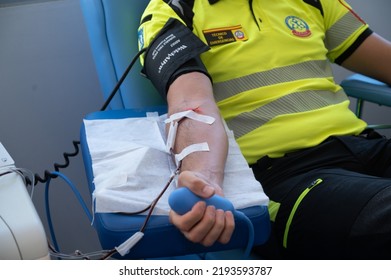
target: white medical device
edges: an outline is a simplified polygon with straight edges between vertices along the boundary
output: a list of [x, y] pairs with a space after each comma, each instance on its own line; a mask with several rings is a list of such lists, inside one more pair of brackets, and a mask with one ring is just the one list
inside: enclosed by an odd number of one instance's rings
[[14, 161], [0, 142], [0, 236], [0, 259], [7, 260], [23, 260], [46, 259], [50, 259], [47, 241], [45, 231], [41, 221], [28, 193], [23, 178], [15, 170]]

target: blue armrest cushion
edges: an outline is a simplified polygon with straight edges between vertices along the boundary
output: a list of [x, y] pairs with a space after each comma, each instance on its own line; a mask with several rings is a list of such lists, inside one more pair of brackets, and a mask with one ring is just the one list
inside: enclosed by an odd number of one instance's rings
[[345, 91], [348, 96], [354, 97], [360, 99], [366, 100], [381, 105], [391, 106], [391, 87], [386, 84], [371, 78], [364, 76], [360, 74], [354, 74], [341, 82], [341, 85]]
[[[168, 257], [235, 249], [240, 248], [245, 248], [248, 241], [248, 234], [246, 222], [240, 220], [236, 220], [236, 228], [230, 242], [226, 245], [216, 244], [210, 247], [205, 247], [201, 245], [190, 242], [169, 221], [168, 216], [153, 216], [149, 222], [144, 236], [141, 240], [130, 252], [127, 256], [122, 257], [117, 254], [116, 258], [136, 259]], [[94, 226], [96, 229], [103, 249], [112, 249], [122, 243], [135, 233], [139, 231], [144, 221], [145, 215], [130, 215], [114, 213], [95, 213], [94, 218]], [[254, 227], [255, 235], [254, 245], [260, 245], [266, 242], [270, 234], [270, 223], [268, 210], [266, 206], [257, 206], [240, 210], [252, 221]], [[161, 114], [166, 113], [166, 106], [156, 106], [142, 109], [115, 110], [91, 113], [84, 118], [89, 119], [115, 119], [131, 117], [144, 117], [146, 112], [157, 112]], [[87, 176], [89, 187], [91, 195], [94, 189], [92, 163], [86, 139], [84, 124], [81, 128], [81, 148]]]

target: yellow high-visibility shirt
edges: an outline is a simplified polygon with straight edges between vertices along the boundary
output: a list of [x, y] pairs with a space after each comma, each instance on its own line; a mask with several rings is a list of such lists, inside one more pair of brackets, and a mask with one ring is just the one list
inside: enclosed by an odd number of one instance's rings
[[340, 62], [351, 54], [371, 32], [366, 23], [354, 13], [349, 5], [343, 0], [283, 0], [221, 0], [217, 1], [201, 0], [183, 0], [175, 1], [152, 0], [144, 13], [142, 23], [139, 30], [143, 46], [148, 45], [171, 16], [176, 18], [189, 26], [202, 41], [210, 46], [210, 50], [201, 54], [201, 58], [213, 80], [215, 97], [221, 113], [229, 128], [233, 130], [242, 152], [249, 164], [254, 163], [263, 156], [279, 157], [289, 152], [314, 146], [334, 135], [357, 135], [366, 127], [366, 123], [356, 117], [349, 107], [349, 100], [341, 87], [334, 82], [330, 62]]

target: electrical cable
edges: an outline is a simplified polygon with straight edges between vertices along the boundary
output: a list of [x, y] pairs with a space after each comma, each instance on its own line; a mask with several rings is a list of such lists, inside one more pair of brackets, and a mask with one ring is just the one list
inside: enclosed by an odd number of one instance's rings
[[[52, 172], [48, 178], [45, 185], [45, 208], [46, 216], [48, 223], [49, 230], [53, 245], [48, 242], [50, 248], [53, 256], [59, 258], [63, 258], [74, 259], [76, 256], [72, 256], [60, 253], [60, 249], [58, 245], [57, 239], [55, 235], [54, 228], [50, 211], [49, 194], [51, 179], [59, 177], [63, 179], [71, 188], [73, 192], [76, 196], [86, 215], [92, 224], [93, 218], [88, 208], [79, 192], [70, 179], [63, 174], [59, 172]], [[141, 227], [139, 232], [144, 233], [147, 225], [152, 215], [154, 209], [156, 205], [165, 192], [171, 184], [175, 177], [179, 172], [180, 168], [179, 164], [174, 173], [170, 177], [165, 185], [162, 190], [149, 206], [142, 210], [134, 212], [128, 213], [124, 212], [121, 214], [125, 214], [132, 215], [139, 214], [148, 210], [149, 211], [143, 224]], [[117, 253], [117, 249], [115, 247], [114, 249], [101, 251], [94, 253], [95, 256], [104, 254], [100, 258], [101, 260], [105, 260]], [[77, 257], [79, 258], [89, 259], [89, 257], [84, 254]]]
[[[74, 255], [64, 254], [59, 252], [58, 246], [56, 238], [54, 234], [53, 226], [51, 218], [50, 211], [48, 211], [47, 211], [49, 227], [54, 245], [53, 245], [48, 241], [48, 246], [51, 256], [60, 259], [68, 259], [72, 260], [81, 259], [96, 259], [101, 256], [107, 254], [108, 250], [103, 250], [84, 254], [77, 250]], [[14, 173], [20, 176], [23, 180], [25, 185], [27, 186], [27, 181], [31, 182], [33, 187], [34, 187], [34, 174], [30, 170], [23, 168], [17, 168], [13, 166], [8, 166], [4, 168], [0, 168], [0, 177], [10, 174]], [[54, 173], [50, 178], [54, 177], [54, 176], [63, 178], [71, 187], [73, 191], [76, 195], [83, 208], [86, 213], [88, 217], [91, 221], [92, 217], [87, 208], [81, 196], [70, 180], [65, 177], [65, 175], [58, 173]], [[46, 197], [46, 206], [48, 210], [49, 206], [48, 191]], [[30, 196], [32, 197], [34, 189], [32, 189]], [[47, 182], [47, 187], [49, 187], [50, 179]]]
[[100, 111], [105, 111], [111, 101], [114, 97], [120, 87], [124, 81], [129, 72], [134, 65], [137, 60], [146, 50], [146, 48], [144, 48], [140, 50], [134, 57], [117, 83], [113, 89], [109, 96], [101, 108]]
[[85, 260], [100, 259], [102, 255], [103, 255], [107, 254], [108, 250], [101, 250], [93, 252], [86, 253], [82, 253], [80, 250], [76, 250], [73, 254], [65, 254], [58, 251], [48, 242], [48, 246], [50, 251], [50, 255], [59, 259], [64, 260], [81, 260], [81, 259]]
[[[135, 55], [117, 83], [101, 108], [100, 111], [105, 111], [112, 100], [125, 79], [137, 60], [146, 50], [146, 48], [142, 49]], [[74, 151], [69, 153], [63, 153], [63, 157], [66, 162], [62, 164], [54, 163], [54, 170], [59, 173], [60, 170], [68, 167], [70, 163], [70, 158], [79, 155], [79, 149], [80, 141], [73, 141]], [[55, 178], [58, 176], [47, 170], [45, 170], [44, 173], [43, 178], [38, 174], [36, 172], [35, 177], [34, 184], [37, 184], [38, 182], [45, 183], [51, 178]], [[28, 184], [32, 184], [32, 182], [27, 182]]]
[[[55, 177], [51, 176], [50, 176], [46, 183], [45, 192], [45, 205], [46, 215], [48, 223], [49, 229], [53, 244], [56, 250], [56, 251], [60, 251], [59, 248], [55, 235], [51, 216], [50, 212], [49, 197], [49, 188], [52, 177], [53, 178]], [[73, 192], [76, 196], [86, 215], [90, 222], [92, 222], [92, 216], [80, 194], [77, 189], [71, 181], [63, 174], [59, 172], [53, 172], [51, 175], [62, 178], [71, 188]]]
[[[26, 185], [32, 185], [33, 188], [39, 182], [46, 184], [45, 193], [45, 205], [50, 234], [54, 245], [48, 247], [51, 248], [54, 255], [59, 256], [65, 256], [60, 253], [59, 247], [55, 235], [50, 212], [49, 197], [49, 187], [51, 179], [59, 177], [66, 181], [77, 197], [91, 223], [93, 220], [92, 216], [76, 188], [70, 180], [60, 173], [60, 168], [67, 168], [70, 163], [70, 158], [79, 154], [79, 149], [80, 141], [73, 141], [74, 151], [70, 153], [63, 153], [63, 157], [65, 161], [63, 164], [53, 163], [55, 172], [51, 172], [47, 170], [44, 171], [43, 178], [37, 173], [32, 176], [32, 179], [26, 178]], [[134, 57], [118, 81], [107, 99], [99, 111], [105, 111], [112, 100], [137, 60], [146, 50], [145, 48], [139, 51]], [[150, 210], [149, 215], [150, 216], [157, 202], [150, 204], [146, 209], [133, 214], [141, 213], [149, 209]], [[106, 259], [116, 252], [115, 248], [114, 250], [105, 251], [106, 253], [104, 258]], [[144, 230], [149, 218], [149, 216], [141, 229]], [[0, 174], [0, 177], [11, 172], [7, 172]], [[171, 183], [173, 178], [169, 179]], [[170, 183], [168, 183], [167, 188]]]
[[[79, 154], [79, 149], [80, 141], [73, 141], [74, 151], [70, 153], [65, 152], [63, 153], [63, 157], [65, 161], [66, 162], [62, 164], [56, 163], [54, 163], [54, 171], [59, 172], [61, 168], [63, 169], [68, 167], [70, 163], [70, 157], [74, 157]], [[51, 172], [45, 169], [43, 178], [38, 174], [36, 172], [35, 177], [35, 184], [39, 183], [37, 182], [45, 183], [52, 178], [56, 178], [58, 176], [56, 175], [55, 175]]]
[[12, 171], [5, 171], [1, 173], [0, 172], [0, 177], [1, 177], [8, 174], [12, 173]]
[[[91, 256], [97, 257], [101, 260], [106, 260], [108, 259], [118, 252], [116, 248], [109, 250], [103, 250], [91, 253], [84, 254], [80, 253], [75, 255], [71, 255], [60, 253], [60, 251], [57, 240], [55, 234], [51, 216], [50, 211], [49, 198], [50, 182], [54, 175], [61, 178], [69, 185], [79, 201], [91, 223], [93, 218], [80, 194], [77, 189], [74, 185], [64, 174], [57, 172], [53, 172], [46, 183], [45, 194], [45, 207], [49, 230], [53, 245], [48, 241], [48, 245], [52, 256], [61, 259], [91, 259]], [[133, 215], [141, 213], [149, 210], [146, 217], [145, 221], [141, 227], [139, 232], [144, 233], [147, 225], [152, 215], [154, 209], [156, 205], [165, 192], [171, 184], [173, 180], [180, 170], [180, 165], [178, 167], [168, 180], [166, 184], [158, 195], [148, 207], [142, 210], [135, 212], [128, 213], [124, 212], [121, 214], [126, 214]]]
[[49, 195], [50, 185], [51, 179], [55, 177], [59, 177], [63, 179], [71, 188], [73, 192], [76, 196], [86, 215], [90, 222], [92, 223], [92, 216], [80, 193], [79, 193], [77, 189], [71, 181], [63, 174], [59, 172], [53, 172], [49, 178], [46, 183], [45, 194], [45, 208], [49, 229], [50, 234], [53, 245], [48, 241], [48, 245], [50, 252], [51, 256], [55, 257], [59, 259], [84, 259], [88, 260], [92, 258], [92, 257], [97, 258], [101, 258], [102, 255], [106, 255], [111, 251], [107, 250], [103, 250], [95, 252], [89, 253], [84, 254], [77, 250], [74, 255], [72, 255], [61, 253], [58, 244], [55, 234], [51, 216], [50, 211]]

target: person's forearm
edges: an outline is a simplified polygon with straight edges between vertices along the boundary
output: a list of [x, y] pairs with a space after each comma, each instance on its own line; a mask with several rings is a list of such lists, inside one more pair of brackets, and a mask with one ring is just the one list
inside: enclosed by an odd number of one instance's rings
[[227, 135], [218, 110], [213, 97], [211, 81], [202, 73], [195, 72], [187, 74], [181, 76], [175, 80], [169, 89], [167, 98], [169, 106], [169, 115], [190, 109], [192, 109], [203, 115], [215, 117], [215, 122], [211, 125], [196, 121], [185, 117], [179, 124], [175, 143], [174, 152], [179, 153], [189, 145], [207, 142], [209, 147], [209, 152], [194, 152], [183, 159], [182, 164], [181, 171], [191, 171], [200, 173], [209, 183], [222, 186], [224, 170], [228, 147], [227, 139]]

